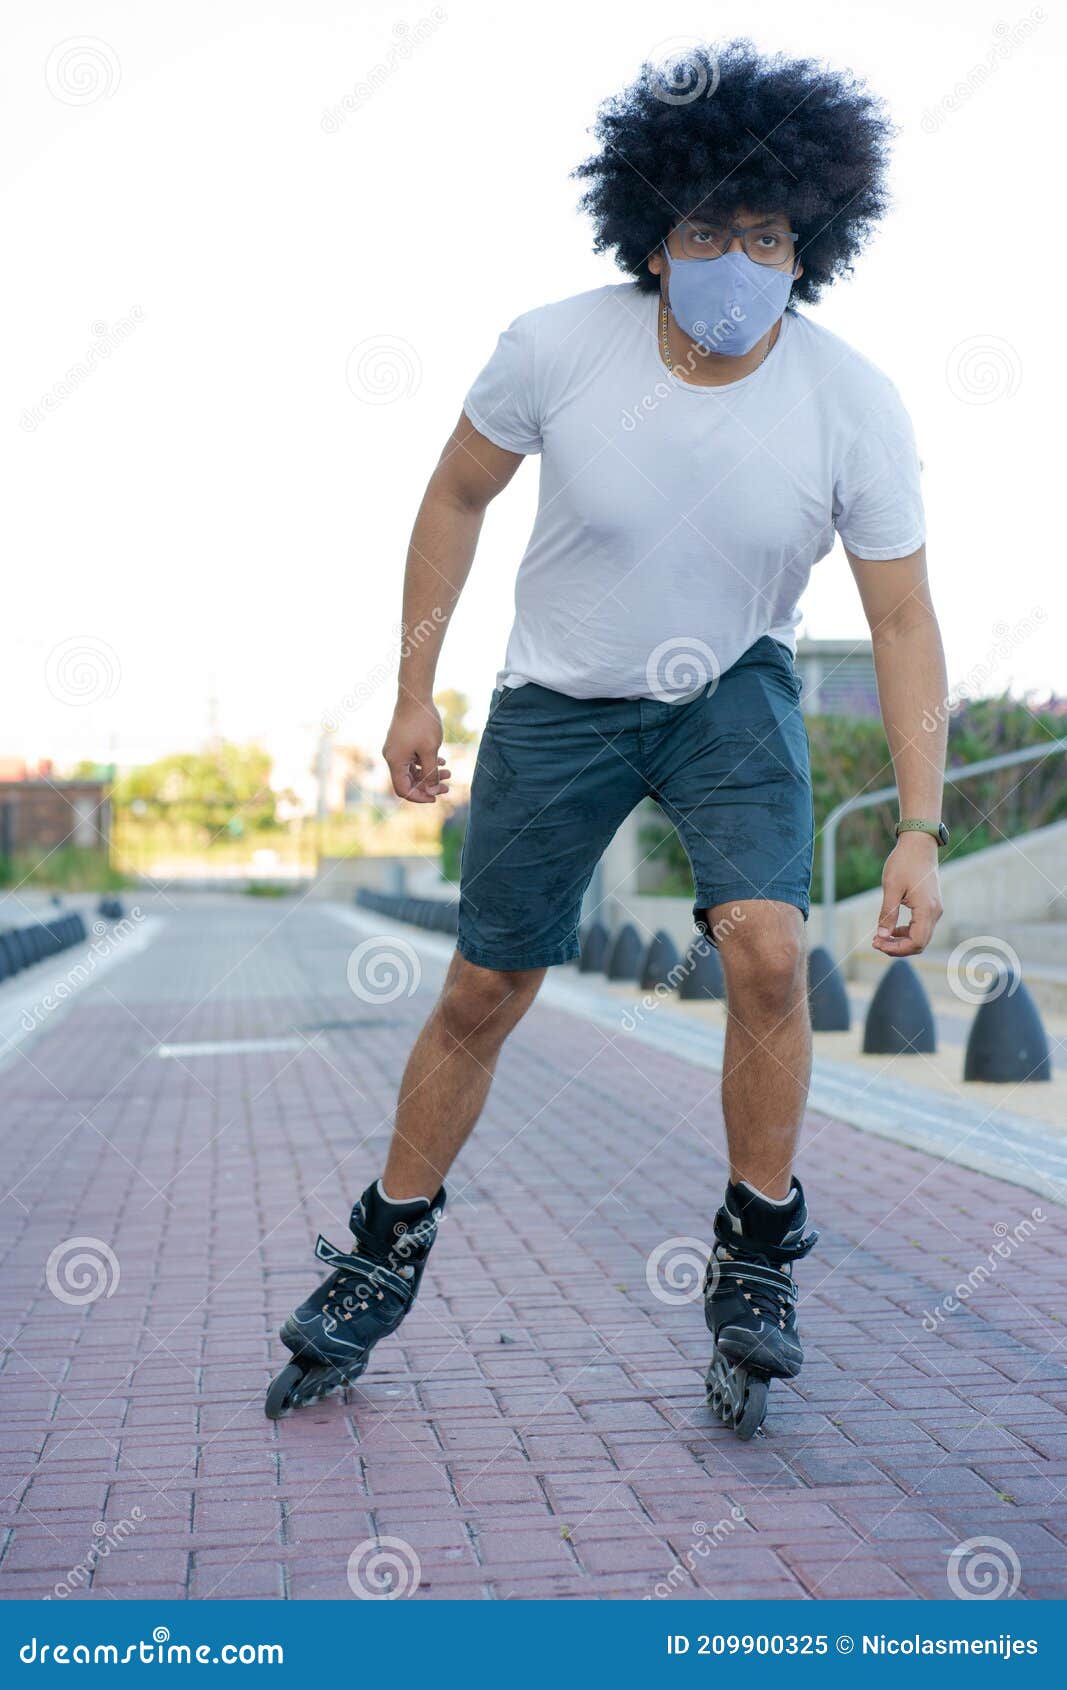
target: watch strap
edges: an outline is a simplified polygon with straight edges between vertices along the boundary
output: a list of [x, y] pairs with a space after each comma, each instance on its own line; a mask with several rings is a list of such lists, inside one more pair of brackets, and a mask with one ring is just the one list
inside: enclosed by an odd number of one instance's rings
[[900, 819], [895, 826], [895, 833], [898, 839], [903, 832], [923, 832], [932, 835], [941, 847], [948, 843], [948, 831], [942, 820], [933, 821], [922, 819]]

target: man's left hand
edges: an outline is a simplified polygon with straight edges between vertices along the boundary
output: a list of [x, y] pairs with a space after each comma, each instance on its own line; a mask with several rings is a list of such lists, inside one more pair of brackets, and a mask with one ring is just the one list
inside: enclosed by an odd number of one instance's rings
[[[882, 877], [883, 901], [872, 946], [892, 957], [905, 957], [922, 952], [929, 943], [942, 911], [938, 870], [937, 842], [932, 836], [916, 832], [902, 835], [886, 861]], [[905, 904], [911, 916], [907, 924], [900, 924], [900, 907]]]

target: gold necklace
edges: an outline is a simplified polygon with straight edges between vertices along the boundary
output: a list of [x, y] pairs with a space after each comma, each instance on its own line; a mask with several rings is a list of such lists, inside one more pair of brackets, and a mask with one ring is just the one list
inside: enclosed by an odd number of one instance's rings
[[[663, 360], [671, 374], [677, 379], [684, 380], [684, 376], [679, 374], [680, 368], [672, 363], [669, 347], [668, 326], [668, 307], [666, 301], [661, 299], [660, 316], [661, 343]], [[771, 350], [771, 343], [769, 339], [762, 358], [755, 369], [759, 369]]]

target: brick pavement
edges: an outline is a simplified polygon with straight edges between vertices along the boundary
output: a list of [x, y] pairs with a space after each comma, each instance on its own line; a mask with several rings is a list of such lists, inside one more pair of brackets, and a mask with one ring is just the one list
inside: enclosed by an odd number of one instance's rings
[[[708, 1347], [699, 1299], [670, 1301], [645, 1264], [668, 1239], [707, 1240], [722, 1181], [722, 1126], [713, 1074], [544, 1005], [536, 1007], [505, 1050], [487, 1114], [455, 1173], [448, 1219], [416, 1310], [350, 1394], [273, 1426], [262, 1417], [263, 1389], [285, 1358], [274, 1329], [319, 1276], [310, 1254], [318, 1229], [344, 1245], [349, 1201], [381, 1164], [399, 1069], [432, 998], [430, 983], [389, 1003], [353, 993], [345, 975], [355, 938], [320, 905], [189, 896], [155, 905], [165, 922], [153, 943], [84, 994], [0, 1072], [4, 1179], [3, 1546], [0, 1593], [12, 1596], [353, 1598], [349, 1580], [373, 1579], [378, 1553], [390, 1558], [417, 1598], [947, 1597], [950, 1577], [980, 1577], [953, 1549], [983, 1536], [1023, 1598], [1066, 1594], [1067, 1388], [1061, 1320], [1067, 1269], [1058, 1210], [1033, 1194], [812, 1114], [801, 1165], [822, 1243], [800, 1270], [807, 1365], [797, 1385], [773, 1387], [767, 1437], [745, 1446], [708, 1416], [701, 1385]], [[69, 1302], [49, 1288], [45, 1264], [65, 1245], [51, 1278], [67, 1298], [84, 1297], [69, 1240], [106, 1243], [107, 1295]], [[956, 1313], [939, 1305], [1001, 1243], [995, 1269]], [[159, 1058], [155, 1046], [225, 1040], [238, 1049]], [[279, 1037], [282, 1049], [239, 1045]]]

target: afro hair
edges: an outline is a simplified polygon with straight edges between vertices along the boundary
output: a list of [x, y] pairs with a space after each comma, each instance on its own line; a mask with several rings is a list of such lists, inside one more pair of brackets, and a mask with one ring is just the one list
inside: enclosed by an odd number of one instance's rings
[[641, 288], [652, 292], [659, 286], [646, 261], [676, 224], [697, 213], [728, 223], [742, 208], [750, 213], [785, 211], [798, 235], [798, 252], [805, 272], [792, 288], [794, 301], [813, 301], [834, 277], [847, 273], [887, 206], [886, 173], [893, 130], [883, 103], [849, 72], [833, 70], [816, 61], [761, 54], [750, 41], [737, 40], [720, 47], [700, 46], [660, 67], [646, 62], [634, 84], [602, 105], [593, 132], [600, 149], [573, 172], [586, 186], [580, 205], [593, 219], [596, 251], [610, 251]]

